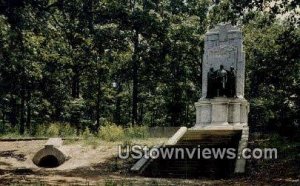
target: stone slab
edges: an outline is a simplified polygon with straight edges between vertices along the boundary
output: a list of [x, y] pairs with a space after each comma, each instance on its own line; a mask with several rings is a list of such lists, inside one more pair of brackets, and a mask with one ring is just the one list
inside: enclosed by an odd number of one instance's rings
[[184, 136], [188, 129], [186, 128], [188, 127], [182, 127], [167, 141], [166, 145], [173, 145], [177, 143], [179, 139], [180, 140], [182, 137], [183, 136]]
[[51, 147], [59, 148], [60, 147], [63, 145], [63, 141], [62, 138], [49, 138], [45, 145], [46, 148]]
[[232, 65], [236, 71], [236, 89], [237, 97], [242, 98], [244, 97], [245, 70], [245, 54], [242, 43], [243, 41], [242, 37], [242, 33], [239, 28], [235, 27], [230, 24], [220, 24], [214, 28], [208, 31], [205, 36], [205, 40], [203, 60], [202, 67], [202, 98], [200, 99], [205, 99], [207, 95], [207, 74], [212, 66], [216, 71], [222, 63], [223, 67], [224, 65], [225, 70], [229, 70]]

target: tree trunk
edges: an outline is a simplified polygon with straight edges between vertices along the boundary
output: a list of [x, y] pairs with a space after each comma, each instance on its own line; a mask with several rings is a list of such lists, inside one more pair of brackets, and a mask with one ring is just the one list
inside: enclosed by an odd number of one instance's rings
[[31, 95], [30, 91], [28, 91], [27, 106], [27, 114], [26, 123], [26, 127], [28, 131], [31, 131], [31, 104], [30, 106]]
[[2, 124], [4, 127], [6, 123], [5, 118], [5, 109], [3, 109], [2, 112]]
[[22, 136], [24, 134], [25, 130], [25, 93], [24, 88], [22, 88], [21, 93], [21, 101], [20, 116], [20, 127], [19, 132]]
[[97, 94], [96, 109], [96, 130], [97, 132], [100, 126], [100, 110], [101, 94], [101, 74], [100, 70], [98, 70], [97, 75], [98, 75], [97, 86]]
[[119, 96], [119, 95], [122, 91], [122, 87], [121, 83], [118, 83], [117, 86], [117, 90], [116, 105], [115, 116], [114, 121], [116, 124], [120, 124], [121, 122], [121, 100]]
[[17, 118], [18, 114], [18, 110], [16, 100], [11, 94], [10, 98], [10, 102], [11, 110], [9, 113], [9, 122], [11, 123], [12, 127], [15, 127], [16, 126], [18, 121]]
[[74, 76], [73, 74], [72, 81], [72, 97], [75, 98], [79, 98], [80, 91], [79, 82], [80, 80], [79, 75], [80, 77], [78, 67], [74, 67], [73, 70]]
[[139, 124], [142, 125], [143, 124], [144, 110], [144, 106], [141, 102], [140, 106], [139, 119]]
[[139, 39], [139, 35], [137, 31], [135, 31], [135, 34], [133, 39], [134, 41], [134, 51], [132, 63], [132, 76], [133, 82], [132, 99], [132, 116], [131, 121], [132, 119], [132, 125], [134, 125], [137, 123], [138, 117], [138, 80], [138, 55]]

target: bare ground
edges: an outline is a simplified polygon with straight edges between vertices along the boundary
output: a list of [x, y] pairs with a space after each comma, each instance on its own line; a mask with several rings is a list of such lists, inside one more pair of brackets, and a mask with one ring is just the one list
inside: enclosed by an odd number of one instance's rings
[[[229, 179], [220, 179], [218, 180], [205, 178], [197, 179], [171, 178], [155, 178], [145, 177], [133, 174], [129, 170], [134, 162], [129, 160], [125, 161], [116, 158], [118, 151], [118, 145], [122, 142], [107, 142], [101, 141], [93, 145], [89, 145], [83, 141], [78, 141], [64, 144], [66, 150], [72, 158], [59, 167], [50, 169], [40, 168], [33, 164], [31, 160], [36, 152], [43, 147], [46, 141], [17, 141], [15, 142], [0, 142], [0, 185], [92, 185], [300, 185], [300, 176], [298, 160], [286, 158], [279, 160], [273, 160], [266, 162], [262, 162], [259, 160], [250, 160], [247, 165], [247, 174], [241, 176], [237, 176]], [[148, 139], [146, 140], [134, 141], [134, 143], [152, 145], [161, 143], [167, 139]], [[259, 141], [250, 141], [250, 146], [259, 143]]]

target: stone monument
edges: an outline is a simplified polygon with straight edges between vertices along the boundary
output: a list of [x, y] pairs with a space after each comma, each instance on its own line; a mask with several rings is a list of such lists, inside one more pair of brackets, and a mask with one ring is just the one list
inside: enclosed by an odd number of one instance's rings
[[[196, 109], [196, 123], [195, 127], [216, 126], [247, 126], [249, 108], [249, 104], [244, 97], [245, 69], [245, 54], [243, 50], [242, 38], [242, 34], [239, 29], [228, 24], [221, 24], [206, 33], [205, 38], [205, 44], [202, 71], [202, 97], [195, 103]], [[219, 69], [215, 71], [214, 69]]]

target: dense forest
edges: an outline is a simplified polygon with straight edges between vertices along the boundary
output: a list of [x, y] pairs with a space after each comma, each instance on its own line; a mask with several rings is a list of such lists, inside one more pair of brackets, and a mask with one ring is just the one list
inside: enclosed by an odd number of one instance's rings
[[251, 130], [263, 132], [276, 131], [290, 135], [299, 128], [300, 104], [300, 39], [299, 2], [286, 0], [240, 0], [99, 0], [0, 0], [0, 133], [17, 131], [21, 134], [27, 133], [34, 134], [38, 125], [47, 123], [56, 122], [63, 124], [68, 123], [77, 128], [78, 134], [87, 127], [96, 132], [106, 120], [125, 127], [134, 126], [192, 126], [195, 121], [195, 112], [194, 103], [201, 97], [201, 72], [204, 37], [206, 31], [221, 22], [229, 22], [241, 28], [244, 36], [244, 49], [246, 53], [246, 99], [250, 101], [249, 123]]

